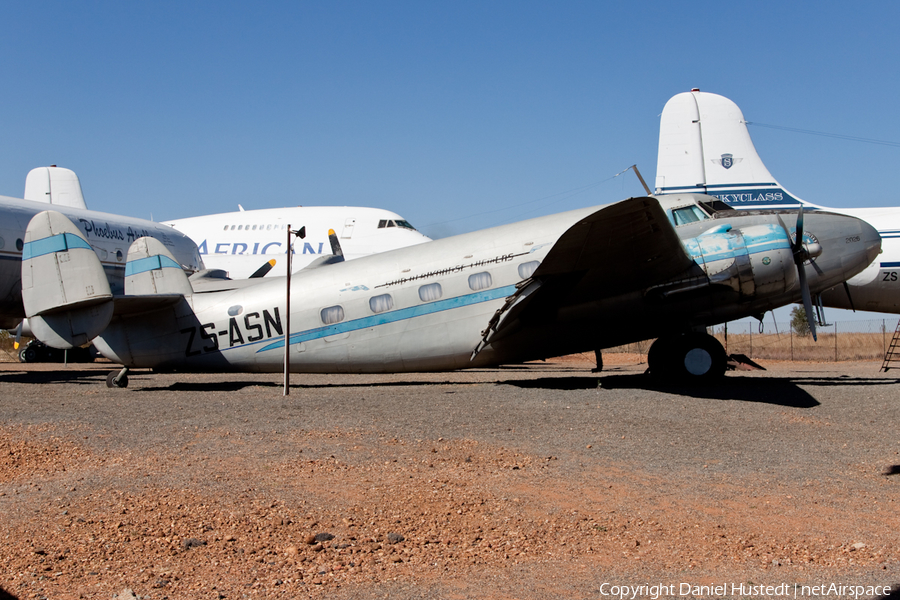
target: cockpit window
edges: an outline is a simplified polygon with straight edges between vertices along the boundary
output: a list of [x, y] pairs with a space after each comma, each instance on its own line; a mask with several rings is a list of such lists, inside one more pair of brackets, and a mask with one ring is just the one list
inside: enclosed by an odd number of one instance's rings
[[710, 217], [698, 207], [694, 205], [684, 207], [671, 210], [671, 218], [674, 225], [677, 226], [708, 219]]
[[415, 229], [408, 221], [404, 220], [380, 220], [378, 224], [378, 228], [385, 228], [398, 227], [408, 229], [415, 231]]

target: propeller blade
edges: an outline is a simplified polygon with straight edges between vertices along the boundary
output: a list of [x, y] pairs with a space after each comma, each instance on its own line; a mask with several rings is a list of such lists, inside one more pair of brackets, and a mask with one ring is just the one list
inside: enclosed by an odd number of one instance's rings
[[22, 336], [23, 325], [24, 321], [20, 321], [18, 325], [16, 330], [16, 334], [14, 344], [14, 349], [18, 349], [20, 345], [21, 336]]
[[794, 246], [795, 248], [795, 252], [798, 250], [803, 249], [803, 205], [801, 204], [798, 214], [796, 224], [796, 237]]
[[798, 272], [800, 279], [801, 290], [803, 303], [810, 331], [813, 337], [814, 341], [817, 341], [817, 336], [816, 331], [815, 320], [813, 316], [813, 310], [810, 291], [808, 285], [804, 266], [803, 268], [802, 262], [798, 267]]
[[271, 259], [249, 276], [249, 278], [260, 278], [264, 276], [269, 273], [276, 263], [276, 259]]
[[332, 254], [343, 259], [343, 254], [338, 237], [333, 229], [329, 229], [329, 240], [332, 250]]
[[855, 308], [848, 283], [844, 280], [843, 285], [845, 291], [852, 311], [856, 313]]

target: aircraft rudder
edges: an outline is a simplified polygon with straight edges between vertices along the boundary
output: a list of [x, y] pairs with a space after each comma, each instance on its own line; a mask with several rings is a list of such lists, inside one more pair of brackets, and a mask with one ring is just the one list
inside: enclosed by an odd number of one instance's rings
[[22, 294], [23, 304], [33, 332], [42, 341], [53, 347], [64, 349], [82, 345], [88, 342], [108, 325], [113, 313], [112, 296], [108, 281], [98, 257], [75, 225], [67, 217], [55, 211], [45, 211], [34, 215], [26, 229], [22, 257]]
[[661, 116], [656, 194], [698, 192], [714, 196], [736, 208], [775, 208], [796, 207], [806, 203], [790, 193], [771, 175], [759, 155], [751, 139], [743, 113], [733, 101], [723, 96], [696, 90], [676, 95], [666, 105]]
[[143, 237], [133, 242], [128, 251], [125, 274], [125, 295], [144, 295], [175, 294], [190, 295], [193, 291], [190, 282], [182, 267], [164, 245], [157, 239], [150, 237]]

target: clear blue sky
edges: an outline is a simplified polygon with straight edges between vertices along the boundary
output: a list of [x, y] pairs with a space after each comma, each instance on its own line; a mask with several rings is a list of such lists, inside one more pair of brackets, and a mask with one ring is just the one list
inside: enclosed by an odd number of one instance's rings
[[[29, 168], [56, 163], [79, 173], [89, 208], [160, 220], [234, 210], [304, 204], [368, 205], [393, 209], [434, 238], [643, 193], [632, 173], [607, 180], [635, 162], [652, 186], [655, 175], [659, 114], [670, 96], [697, 87], [733, 98], [751, 121], [900, 142], [900, 123], [897, 118], [900, 4], [889, 2], [846, 3], [738, 2], [316, 2], [8, 2], [0, 3], [0, 194], [21, 197]], [[770, 171], [795, 195], [826, 206], [900, 205], [893, 180], [900, 149], [753, 127], [751, 134]]]

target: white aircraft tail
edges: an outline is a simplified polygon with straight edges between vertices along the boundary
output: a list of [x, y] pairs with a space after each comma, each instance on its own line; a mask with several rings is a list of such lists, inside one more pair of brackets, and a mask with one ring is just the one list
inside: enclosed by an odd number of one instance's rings
[[65, 349], [83, 345], [104, 330], [112, 318], [113, 310], [112, 296], [108, 281], [98, 257], [75, 225], [65, 216], [55, 211], [44, 211], [34, 216], [26, 228], [21, 267], [23, 304], [33, 332], [38, 339], [53, 347]]
[[656, 195], [679, 193], [701, 193], [715, 196], [735, 208], [796, 208], [800, 205], [815, 206], [796, 197], [785, 190], [770, 173], [760, 158], [750, 137], [744, 117], [739, 107], [729, 99], [719, 95], [695, 90], [672, 97], [665, 106], [661, 116], [656, 185]]
[[191, 295], [193, 291], [189, 280], [182, 267], [160, 241], [151, 237], [143, 237], [135, 241], [129, 248], [126, 265], [124, 289], [126, 295], [140, 296], [147, 295], [172, 294]]
[[33, 168], [26, 176], [24, 199], [32, 201], [83, 209], [87, 209], [79, 179], [74, 171], [54, 166]]

